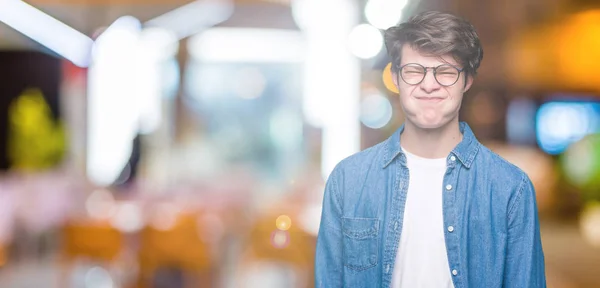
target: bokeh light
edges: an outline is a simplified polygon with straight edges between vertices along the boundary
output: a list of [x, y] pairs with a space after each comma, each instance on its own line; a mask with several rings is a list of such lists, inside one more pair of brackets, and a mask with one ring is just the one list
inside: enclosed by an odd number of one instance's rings
[[536, 130], [538, 142], [541, 149], [550, 154], [557, 154], [561, 153], [571, 144], [579, 140], [588, 134], [595, 132], [599, 129], [598, 124], [600, 117], [600, 104], [593, 103], [571, 102], [550, 102], [542, 105], [538, 110], [536, 122], [537, 123]]
[[271, 237], [271, 243], [275, 248], [280, 249], [286, 248], [289, 245], [290, 241], [290, 235], [288, 231], [276, 230], [272, 232]]
[[292, 221], [290, 217], [286, 215], [280, 215], [276, 220], [276, 228], [282, 231], [287, 231], [291, 226], [292, 225]]
[[112, 194], [107, 190], [103, 189], [99, 189], [91, 193], [88, 197], [85, 204], [86, 210], [90, 217], [99, 220], [104, 220], [108, 219], [113, 216], [116, 211], [116, 207], [114, 198]]
[[306, 31], [315, 30], [320, 30], [329, 31], [337, 29], [347, 26], [350, 19], [346, 16], [351, 14], [353, 11], [351, 1], [341, 0], [330, 0], [326, 1], [318, 0], [291, 0], [291, 10], [294, 21], [299, 28]]
[[599, 9], [585, 11], [575, 14], [561, 22], [557, 27], [557, 39], [553, 39], [556, 53], [557, 66], [554, 70], [559, 81], [562, 85], [582, 89], [593, 89], [597, 91], [600, 87], [597, 76], [597, 72], [600, 67], [600, 11]]
[[586, 205], [581, 214], [580, 224], [582, 235], [586, 242], [595, 247], [600, 249], [600, 202], [591, 202]]
[[595, 135], [590, 135], [571, 145], [565, 153], [562, 159], [563, 169], [568, 180], [579, 188], [589, 191], [600, 191], [600, 134], [593, 134]]
[[360, 119], [363, 124], [368, 127], [374, 129], [379, 129], [383, 127], [389, 123], [392, 117], [393, 111], [392, 106], [388, 98], [379, 94], [372, 94], [365, 97], [361, 103], [361, 110]]
[[365, 9], [365, 15], [368, 22], [375, 27], [379, 29], [386, 29], [399, 23], [402, 17], [404, 7], [405, 7], [409, 0], [371, 0], [366, 3]]
[[108, 271], [103, 268], [99, 267], [94, 267], [89, 269], [85, 275], [85, 288], [111, 288], [115, 287], [113, 280], [110, 275]]
[[180, 211], [179, 207], [172, 203], [158, 203], [151, 213], [152, 213], [150, 223], [150, 225], [155, 229], [163, 231], [167, 231], [173, 228], [177, 221]]
[[391, 62], [386, 65], [386, 66], [383, 71], [382, 78], [384, 86], [391, 92], [398, 94], [399, 92], [398, 88], [397, 87], [394, 82], [392, 73], [391, 68], [392, 63]]
[[111, 218], [111, 225], [121, 231], [127, 233], [133, 233], [139, 231], [144, 225], [144, 218], [143, 220], [141, 209], [139, 205], [133, 202], [123, 202], [118, 204], [117, 213]]
[[349, 36], [348, 43], [351, 53], [358, 57], [362, 59], [367, 59], [372, 58], [378, 55], [381, 50], [383, 46], [383, 37], [380, 31], [376, 28], [370, 25], [366, 24], [360, 24], [353, 28]]

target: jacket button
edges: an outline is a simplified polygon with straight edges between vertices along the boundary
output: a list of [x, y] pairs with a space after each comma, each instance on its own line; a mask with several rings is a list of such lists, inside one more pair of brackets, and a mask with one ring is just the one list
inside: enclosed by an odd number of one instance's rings
[[457, 270], [452, 270], [452, 275], [456, 276], [458, 274]]
[[452, 189], [452, 185], [448, 184], [448, 186], [447, 184], [445, 188], [447, 189], [445, 190], [451, 190]]
[[450, 232], [453, 232], [454, 231], [454, 227], [452, 226], [450, 226], [446, 229]]
[[450, 159], [452, 161], [456, 161], [456, 157], [455, 156], [451, 156]]

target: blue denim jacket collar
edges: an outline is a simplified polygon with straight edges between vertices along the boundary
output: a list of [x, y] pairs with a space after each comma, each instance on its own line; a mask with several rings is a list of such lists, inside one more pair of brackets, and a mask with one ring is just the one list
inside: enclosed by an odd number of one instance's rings
[[[468, 124], [464, 122], [460, 122], [459, 125], [460, 130], [463, 135], [463, 138], [459, 144], [450, 152], [455, 155], [460, 162], [467, 168], [470, 168], [479, 149], [480, 144], [473, 133]], [[385, 141], [383, 163], [382, 168], [386, 168], [395, 158], [402, 154], [402, 151], [400, 141], [400, 136], [404, 129], [405, 125], [403, 124]], [[402, 156], [402, 163], [405, 164], [406, 159]]]

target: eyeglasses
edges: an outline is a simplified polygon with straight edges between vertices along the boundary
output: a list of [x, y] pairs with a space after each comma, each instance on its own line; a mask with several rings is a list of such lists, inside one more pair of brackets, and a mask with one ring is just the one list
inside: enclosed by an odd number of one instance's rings
[[427, 73], [428, 69], [432, 69], [434, 76], [435, 80], [442, 86], [452, 86], [458, 81], [460, 74], [464, 69], [459, 69], [453, 65], [447, 64], [440, 65], [436, 67], [425, 67], [419, 64], [415, 63], [410, 63], [404, 65], [400, 67], [399, 72], [400, 77], [402, 78], [404, 82], [410, 85], [416, 85], [421, 83], [424, 79]]

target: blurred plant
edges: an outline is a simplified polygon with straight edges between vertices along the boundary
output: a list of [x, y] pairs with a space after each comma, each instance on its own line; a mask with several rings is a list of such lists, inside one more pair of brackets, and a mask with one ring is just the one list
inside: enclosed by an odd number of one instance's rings
[[561, 157], [562, 167], [566, 177], [570, 183], [574, 185], [582, 191], [583, 200], [586, 202], [600, 201], [600, 134], [593, 134], [585, 137], [579, 141], [571, 145]]
[[44, 99], [42, 92], [38, 89], [26, 89], [19, 97], [12, 102], [9, 108], [9, 125], [8, 148], [8, 156], [11, 162], [12, 169], [27, 171], [34, 171], [43, 170], [57, 165], [63, 158], [66, 148], [66, 143], [64, 127], [60, 120], [58, 121], [53, 120], [50, 108]]

